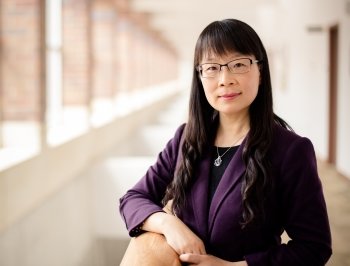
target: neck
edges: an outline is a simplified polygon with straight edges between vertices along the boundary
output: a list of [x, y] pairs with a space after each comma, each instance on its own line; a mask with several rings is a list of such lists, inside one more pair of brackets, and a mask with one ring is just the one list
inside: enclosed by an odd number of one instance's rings
[[[242, 141], [248, 132], [250, 128], [250, 122], [248, 114], [232, 117], [234, 116], [228, 116], [221, 113], [219, 119], [219, 124], [215, 142], [215, 146], [225, 147], [229, 147], [233, 145], [239, 145]], [[236, 143], [234, 142], [239, 141]]]

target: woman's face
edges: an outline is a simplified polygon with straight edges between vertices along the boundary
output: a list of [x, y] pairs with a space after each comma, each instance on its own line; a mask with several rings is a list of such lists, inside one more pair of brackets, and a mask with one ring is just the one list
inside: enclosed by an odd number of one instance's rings
[[[244, 73], [231, 73], [227, 66], [222, 66], [220, 72], [214, 77], [201, 77], [201, 79], [206, 97], [210, 105], [221, 114], [230, 115], [238, 115], [242, 114], [244, 115], [248, 113], [250, 104], [253, 102], [258, 92], [260, 80], [260, 71], [257, 63], [254, 63], [255, 57], [250, 55], [245, 55], [238, 53], [230, 53], [222, 56], [208, 55], [203, 57], [199, 65], [210, 63], [226, 64], [233, 60], [244, 58], [248, 58], [254, 61], [251, 65], [248, 60], [250, 68], [249, 72], [243, 71], [233, 71], [238, 72], [246, 72]], [[241, 65], [240, 61], [235, 61], [229, 65], [240, 69]], [[211, 68], [206, 68], [210, 76], [211, 69], [216, 70], [215, 64], [212, 69], [211, 65], [205, 65]]]

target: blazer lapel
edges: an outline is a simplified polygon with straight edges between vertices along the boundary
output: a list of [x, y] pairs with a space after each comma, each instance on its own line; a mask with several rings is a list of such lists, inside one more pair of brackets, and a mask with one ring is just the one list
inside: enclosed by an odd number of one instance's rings
[[245, 165], [242, 159], [242, 153], [245, 141], [244, 140], [231, 160], [224, 173], [215, 193], [213, 197], [211, 205], [209, 211], [209, 235], [211, 231], [215, 221], [217, 214], [221, 207], [227, 195], [231, 192], [233, 188], [241, 178], [245, 170]]

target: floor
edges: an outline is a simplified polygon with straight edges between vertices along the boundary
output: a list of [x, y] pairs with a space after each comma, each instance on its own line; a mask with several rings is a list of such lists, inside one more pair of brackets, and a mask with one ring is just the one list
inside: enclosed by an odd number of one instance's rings
[[[128, 178], [130, 184], [136, 181], [142, 174], [149, 164], [153, 162], [157, 154], [162, 148], [173, 133], [176, 128], [185, 119], [186, 102], [185, 97], [180, 97], [172, 102], [164, 112], [155, 117], [153, 122], [140, 130], [133, 135], [129, 136], [128, 140], [114, 150], [106, 160], [109, 160], [109, 166], [113, 165], [112, 172], [125, 173], [124, 180]], [[350, 180], [338, 174], [333, 167], [323, 162], [319, 162], [319, 172], [322, 180], [329, 213], [333, 240], [333, 254], [326, 266], [343, 266], [350, 265], [350, 186]], [[108, 249], [112, 250], [111, 245], [118, 245], [118, 255], [113, 255], [116, 260], [120, 259], [127, 245], [126, 232], [119, 232], [121, 241], [117, 244], [111, 241]], [[119, 218], [118, 222], [120, 226], [123, 226]], [[103, 221], [101, 221], [101, 228], [103, 228]], [[136, 171], [139, 175], [135, 177]], [[125, 170], [121, 171], [122, 167]], [[101, 194], [104, 193], [101, 189]], [[111, 250], [110, 254], [114, 253]]]
[[319, 172], [323, 185], [324, 192], [326, 200], [331, 227], [333, 246], [333, 254], [327, 265], [332, 266], [350, 266], [350, 188], [350, 180], [336, 172], [334, 168], [323, 162], [318, 162]]

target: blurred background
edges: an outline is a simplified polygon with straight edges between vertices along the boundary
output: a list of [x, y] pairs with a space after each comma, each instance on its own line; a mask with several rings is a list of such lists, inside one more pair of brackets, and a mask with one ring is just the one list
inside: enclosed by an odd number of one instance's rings
[[350, 265], [350, 125], [350, 0], [176, 0], [0, 0], [0, 259], [0, 266], [63, 266], [118, 265], [129, 240], [118, 210], [119, 198], [141, 177], [179, 125], [186, 120], [195, 41], [204, 27], [212, 21], [227, 18], [241, 19], [251, 25], [261, 37], [268, 51], [272, 76], [275, 112], [292, 125], [296, 132], [311, 139], [315, 147], [327, 202], [333, 237], [334, 254], [327, 265]]

